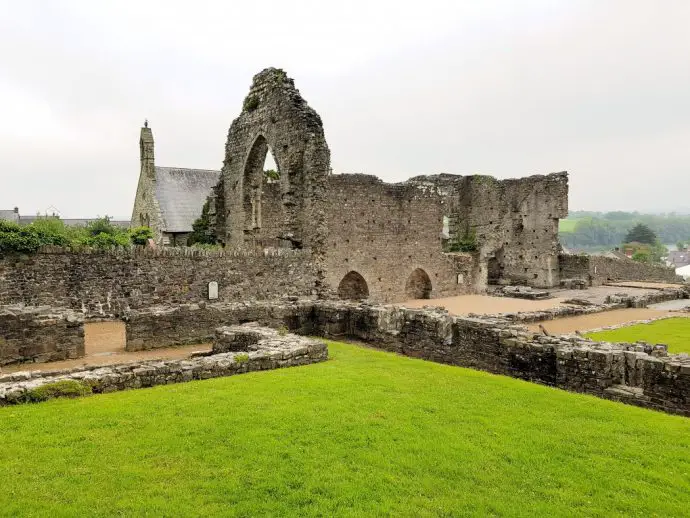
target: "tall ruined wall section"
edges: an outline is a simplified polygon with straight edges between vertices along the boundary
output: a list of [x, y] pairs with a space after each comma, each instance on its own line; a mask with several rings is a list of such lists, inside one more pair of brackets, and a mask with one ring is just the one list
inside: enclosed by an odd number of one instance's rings
[[[363, 175], [334, 175], [329, 178], [327, 194], [326, 282], [336, 288], [347, 273], [354, 271], [364, 276], [372, 299], [382, 301], [399, 301], [410, 298], [406, 288], [413, 272], [421, 269], [428, 275], [432, 286], [431, 298], [480, 291], [486, 287], [487, 282], [552, 287], [559, 283], [558, 246], [558, 219], [567, 216], [567, 173], [558, 173], [501, 181], [485, 176], [436, 175], [415, 177], [403, 183], [387, 184], [375, 177]], [[468, 254], [443, 253], [462, 241], [475, 244], [477, 252]], [[445, 217], [448, 221], [448, 236], [442, 237]]]
[[121, 314], [129, 308], [143, 308], [158, 304], [178, 304], [208, 301], [208, 282], [218, 282], [218, 301], [239, 301], [283, 298], [287, 296], [310, 296], [315, 293], [316, 273], [309, 253], [298, 250], [282, 250], [268, 253], [248, 251], [244, 252], [204, 251], [171, 248], [156, 250], [140, 249], [106, 252], [76, 253], [58, 250], [26, 256], [13, 256], [0, 259], [0, 306], [21, 303], [34, 306], [45, 305], [83, 310], [89, 314]]
[[[326, 143], [321, 119], [300, 95], [292, 80], [280, 69], [268, 68], [255, 76], [249, 93], [244, 101], [242, 112], [231, 124], [225, 149], [225, 159], [221, 179], [224, 215], [217, 215], [220, 204], [216, 204], [216, 236], [230, 248], [249, 248], [269, 246], [308, 248], [319, 254], [324, 233], [323, 201], [326, 181], [330, 171], [330, 153]], [[272, 152], [280, 174], [279, 183], [267, 185], [262, 168], [267, 152]]]
[[450, 190], [446, 205], [450, 222], [451, 240], [473, 235], [479, 248], [480, 277], [493, 283], [520, 284], [544, 288], [557, 286], [559, 282], [558, 254], [560, 249], [558, 239], [558, 220], [567, 216], [568, 198], [568, 183], [567, 172], [544, 175], [538, 175], [516, 179], [499, 180], [486, 176], [471, 176], [455, 179], [441, 178], [442, 183], [447, 184]]
[[328, 180], [326, 223], [328, 230], [324, 265], [326, 282], [335, 289], [349, 272], [357, 272], [365, 279], [371, 299], [379, 301], [403, 301], [414, 297], [407, 289], [421, 269], [429, 277], [431, 292], [427, 295], [432, 298], [472, 292], [475, 274], [473, 257], [468, 254], [443, 254], [441, 236], [443, 224], [443, 196], [433, 184], [402, 183], [388, 184], [371, 175], [331, 175]]

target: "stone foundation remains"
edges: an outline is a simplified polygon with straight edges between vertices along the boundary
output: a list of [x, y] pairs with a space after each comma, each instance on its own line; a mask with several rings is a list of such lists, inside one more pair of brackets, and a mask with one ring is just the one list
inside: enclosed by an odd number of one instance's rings
[[[130, 313], [126, 321], [128, 339], [163, 345], [160, 336], [172, 339], [166, 345], [209, 342], [216, 336], [215, 352], [238, 349], [238, 342], [250, 349], [257, 338], [255, 325], [248, 328], [222, 327], [254, 322], [276, 328], [286, 328], [301, 335], [354, 339], [382, 349], [434, 361], [484, 370], [656, 409], [690, 416], [690, 357], [686, 354], [669, 355], [663, 346], [597, 343], [580, 337], [559, 337], [534, 334], [505, 317], [457, 317], [437, 308], [417, 309], [335, 301], [302, 300], [290, 302], [226, 303], [193, 305], [165, 310], [151, 308]], [[263, 340], [281, 340], [281, 333], [273, 331], [263, 333]], [[247, 329], [250, 333], [238, 339], [236, 333]], [[159, 334], [159, 329], [170, 329], [169, 334]], [[588, 311], [592, 308], [575, 308]]]
[[[213, 354], [181, 360], [147, 361], [102, 367], [79, 368], [49, 372], [21, 372], [0, 376], [0, 406], [41, 400], [40, 391], [65, 381], [78, 382], [90, 393], [101, 393], [234, 375], [248, 372], [304, 365], [324, 361], [329, 357], [327, 347], [323, 342], [290, 334], [280, 335], [275, 330], [251, 326], [238, 326], [231, 329], [219, 330], [220, 337], [225, 332], [232, 332], [236, 342], [243, 341], [243, 336], [248, 336], [246, 350]], [[223, 349], [223, 344], [213, 349]]]
[[74, 311], [49, 307], [0, 306], [0, 366], [7, 364], [21, 362], [44, 362], [78, 358], [84, 356], [84, 342], [83, 315]]

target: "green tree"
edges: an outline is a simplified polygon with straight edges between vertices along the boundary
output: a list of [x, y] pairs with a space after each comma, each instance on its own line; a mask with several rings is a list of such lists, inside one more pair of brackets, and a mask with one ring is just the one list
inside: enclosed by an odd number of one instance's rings
[[130, 238], [133, 244], [138, 245], [146, 245], [148, 242], [148, 240], [153, 238], [153, 232], [149, 227], [145, 226], [141, 226], [130, 229]]
[[642, 249], [635, 251], [631, 257], [633, 261], [648, 263], [652, 262], [650, 253], [645, 250]]
[[651, 245], [655, 244], [657, 240], [656, 234], [648, 226], [641, 223], [639, 223], [629, 230], [624, 239], [624, 243], [630, 243], [634, 242], [643, 243]]
[[216, 239], [211, 230], [210, 222], [209, 207], [208, 200], [203, 206], [201, 215], [192, 225], [192, 231], [189, 236], [187, 241], [187, 245], [190, 246], [197, 244], [208, 245], [216, 244]]

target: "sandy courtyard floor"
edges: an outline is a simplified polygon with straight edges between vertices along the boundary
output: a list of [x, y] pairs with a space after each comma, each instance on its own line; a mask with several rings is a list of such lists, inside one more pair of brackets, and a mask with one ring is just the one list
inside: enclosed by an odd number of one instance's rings
[[[551, 335], [568, 334], [578, 331], [583, 333], [589, 330], [614, 325], [622, 324], [635, 321], [651, 319], [671, 315], [679, 315], [676, 313], [646, 308], [628, 308], [585, 315], [581, 315], [540, 322]], [[539, 332], [539, 323], [535, 323], [527, 326], [530, 331]]]

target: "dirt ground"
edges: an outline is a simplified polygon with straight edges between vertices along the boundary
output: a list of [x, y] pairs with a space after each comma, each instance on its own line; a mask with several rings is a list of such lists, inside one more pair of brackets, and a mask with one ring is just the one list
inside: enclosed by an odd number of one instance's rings
[[97, 355], [105, 353], [118, 352], [124, 352], [126, 341], [125, 322], [94, 322], [92, 323], [85, 323], [84, 328], [84, 338], [86, 355]]
[[[585, 332], [590, 330], [608, 326], [649, 319], [670, 315], [677, 315], [677, 313], [646, 308], [628, 308], [585, 315], [581, 315], [540, 322], [549, 333], [554, 335], [574, 333], [576, 331]], [[539, 323], [535, 323], [527, 326], [530, 331], [539, 332]]]

